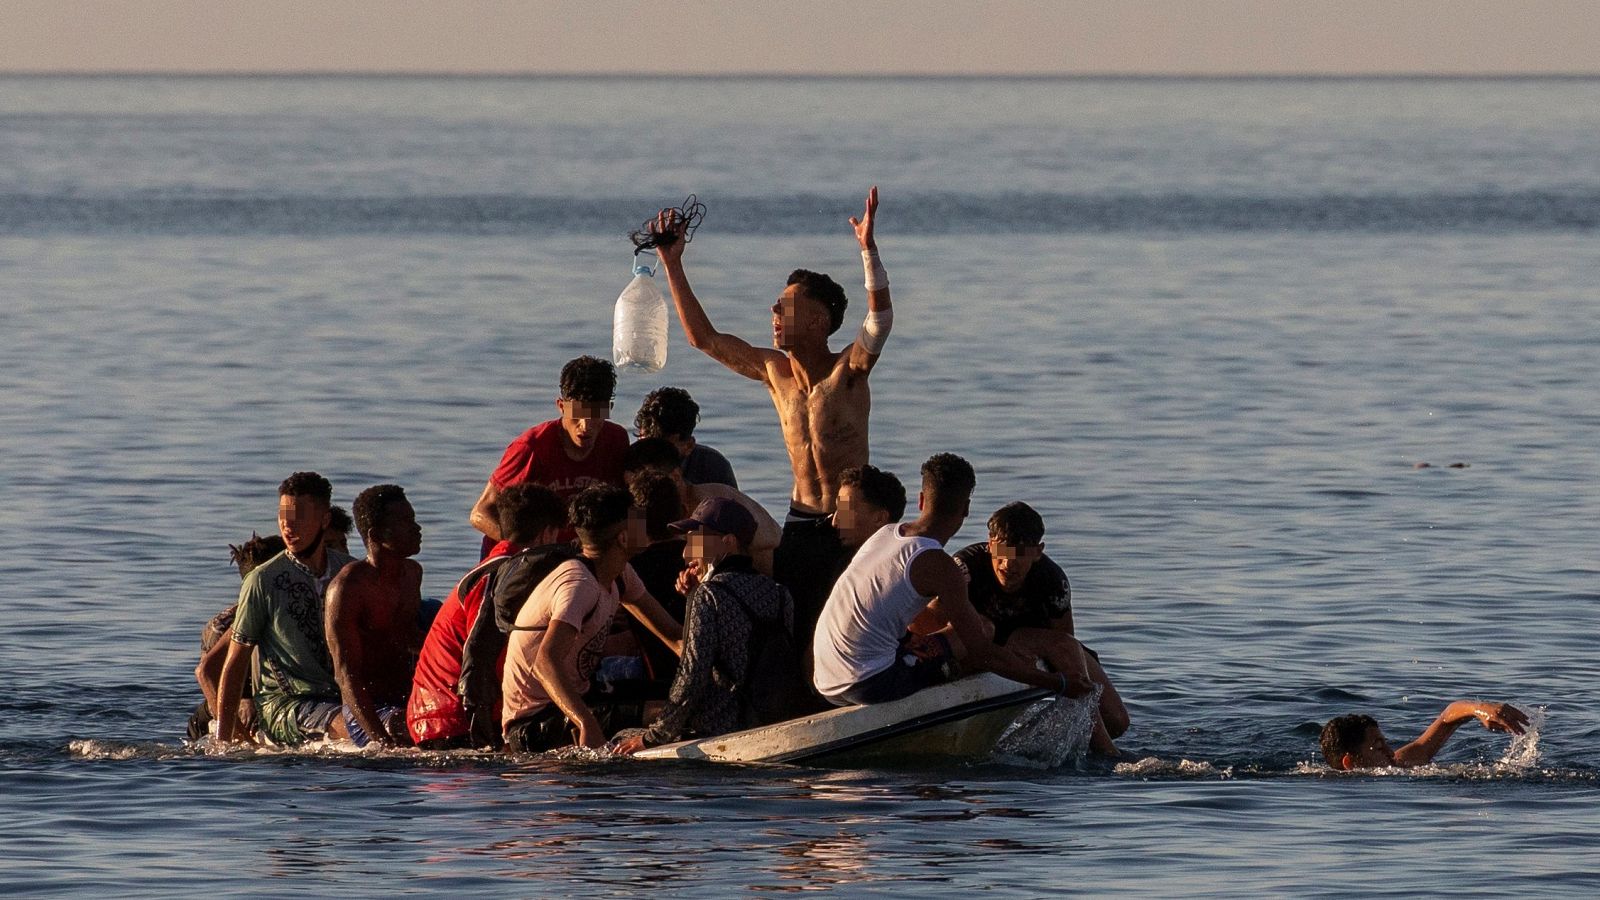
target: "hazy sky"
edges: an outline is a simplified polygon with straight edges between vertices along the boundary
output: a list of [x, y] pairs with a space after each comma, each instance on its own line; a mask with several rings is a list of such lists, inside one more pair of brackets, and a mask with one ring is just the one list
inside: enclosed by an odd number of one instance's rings
[[937, 0], [653, 0], [169, 0], [0, 0], [0, 71], [265, 71], [472, 72], [857, 73], [1568, 73], [1600, 71], [1600, 0]]

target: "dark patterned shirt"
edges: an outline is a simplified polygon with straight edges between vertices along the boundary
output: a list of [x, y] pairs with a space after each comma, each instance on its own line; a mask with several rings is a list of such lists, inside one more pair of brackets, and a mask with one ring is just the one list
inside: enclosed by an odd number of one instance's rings
[[1047, 556], [1041, 555], [1031, 568], [1020, 590], [1012, 595], [1004, 592], [994, 574], [987, 542], [979, 542], [961, 550], [953, 557], [969, 577], [969, 598], [976, 610], [994, 623], [996, 629], [995, 642], [1003, 645], [1017, 628], [1050, 628], [1052, 621], [1072, 612], [1070, 583], [1062, 569]]

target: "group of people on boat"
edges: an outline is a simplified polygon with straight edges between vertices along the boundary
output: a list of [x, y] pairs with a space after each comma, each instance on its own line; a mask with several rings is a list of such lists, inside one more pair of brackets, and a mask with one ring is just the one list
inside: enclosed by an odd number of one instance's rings
[[[278, 535], [233, 547], [243, 580], [237, 604], [208, 624], [196, 673], [206, 700], [190, 724], [194, 737], [214, 718], [217, 740], [292, 745], [322, 739], [440, 749], [497, 747], [533, 752], [573, 745], [626, 752], [694, 737], [708, 737], [838, 706], [890, 702], [965, 674], [987, 671], [1095, 704], [1093, 751], [1111, 755], [1130, 722], [1127, 711], [1098, 656], [1076, 636], [1068, 577], [1044, 551], [1044, 521], [1025, 501], [1008, 502], [988, 518], [988, 538], [950, 555], [944, 548], [965, 523], [977, 477], [970, 462], [950, 452], [935, 453], [921, 466], [914, 518], [905, 522], [909, 492], [895, 475], [869, 463], [870, 378], [893, 326], [889, 283], [873, 233], [879, 196], [871, 189], [862, 216], [849, 219], [861, 252], [868, 311], [856, 337], [840, 351], [828, 345], [846, 318], [846, 291], [828, 275], [795, 269], [773, 307], [771, 350], [715, 328], [691, 286], [683, 262], [688, 224], [677, 210], [663, 210], [650, 229], [687, 342], [732, 371], [766, 386], [776, 410], [794, 476], [790, 507], [781, 525], [739, 488], [729, 461], [694, 437], [700, 408], [682, 388], [662, 387], [646, 396], [634, 420], [634, 440], [611, 418], [617, 381], [611, 362], [583, 355], [561, 369], [556, 416], [513, 439], [470, 511], [469, 521], [483, 535], [481, 560], [436, 607], [421, 599], [421, 528], [402, 487], [387, 483], [362, 490], [347, 517], [333, 505], [330, 482], [314, 472], [294, 473], [278, 487]], [[353, 560], [344, 541], [352, 521], [367, 551]], [[1521, 729], [1505, 706], [1483, 721]]]

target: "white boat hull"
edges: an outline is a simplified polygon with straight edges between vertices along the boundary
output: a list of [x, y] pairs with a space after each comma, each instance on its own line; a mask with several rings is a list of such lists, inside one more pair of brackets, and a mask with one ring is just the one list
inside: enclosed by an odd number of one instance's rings
[[930, 688], [900, 700], [887, 703], [839, 708], [754, 729], [645, 749], [636, 756], [651, 759], [691, 759], [724, 762], [795, 763], [850, 766], [956, 759], [977, 760], [987, 757], [1004, 731], [1031, 705], [1051, 693], [986, 672]]

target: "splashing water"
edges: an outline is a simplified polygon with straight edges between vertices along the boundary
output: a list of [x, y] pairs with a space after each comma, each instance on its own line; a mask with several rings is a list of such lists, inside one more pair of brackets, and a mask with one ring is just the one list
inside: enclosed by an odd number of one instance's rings
[[1031, 708], [1009, 727], [997, 743], [992, 758], [1001, 763], [1043, 768], [1057, 768], [1069, 759], [1084, 754], [1088, 748], [1103, 687], [1097, 684], [1092, 694], [1077, 698], [1060, 696], [1043, 701]]
[[1523, 733], [1514, 737], [1510, 745], [1496, 765], [1497, 769], [1510, 772], [1521, 772], [1535, 768], [1540, 760], [1539, 743], [1539, 736], [1546, 717], [1546, 707], [1533, 707], [1528, 714], [1528, 723]]
[[1231, 778], [1234, 770], [1231, 766], [1219, 769], [1209, 762], [1184, 759], [1174, 762], [1153, 757], [1147, 757], [1134, 762], [1117, 763], [1113, 771], [1118, 776], [1145, 778], [1165, 776]]

